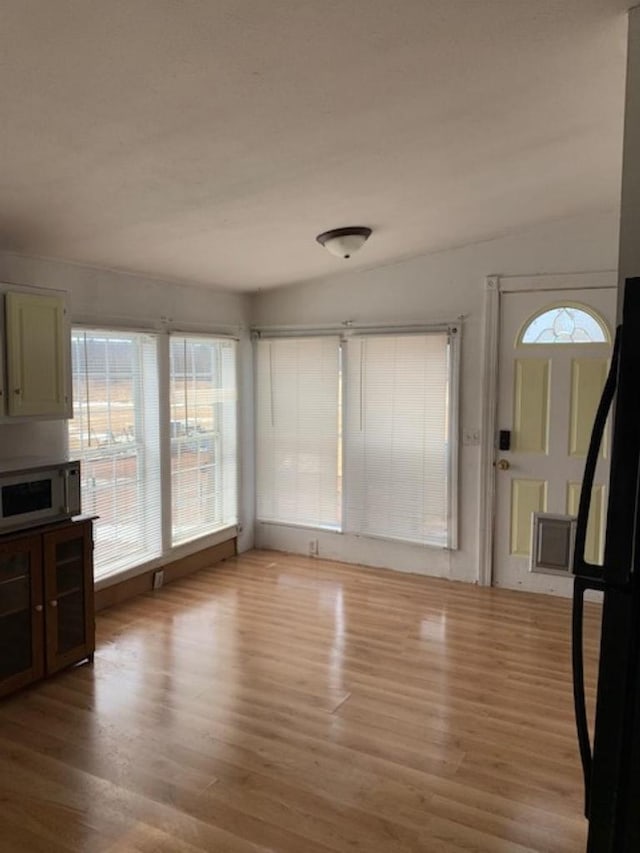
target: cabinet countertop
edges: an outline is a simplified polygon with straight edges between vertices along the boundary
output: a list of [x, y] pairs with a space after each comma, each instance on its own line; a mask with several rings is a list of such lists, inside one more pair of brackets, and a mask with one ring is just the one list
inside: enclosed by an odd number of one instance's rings
[[40, 535], [67, 527], [82, 524], [96, 520], [100, 516], [88, 514], [65, 519], [61, 519], [37, 525], [11, 530], [0, 534], [0, 544], [28, 536]]

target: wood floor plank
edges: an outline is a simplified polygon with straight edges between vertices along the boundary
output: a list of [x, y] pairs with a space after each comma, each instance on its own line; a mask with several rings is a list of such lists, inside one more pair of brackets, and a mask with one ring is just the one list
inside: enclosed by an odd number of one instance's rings
[[[370, 853], [581, 853], [585, 843], [581, 778], [574, 730], [570, 673], [570, 607], [567, 601], [256, 550], [99, 613], [95, 666], [78, 667], [0, 702], [0, 852], [67, 853], [345, 853], [356, 850]], [[591, 716], [594, 703], [600, 608], [589, 602], [585, 620], [586, 677]]]

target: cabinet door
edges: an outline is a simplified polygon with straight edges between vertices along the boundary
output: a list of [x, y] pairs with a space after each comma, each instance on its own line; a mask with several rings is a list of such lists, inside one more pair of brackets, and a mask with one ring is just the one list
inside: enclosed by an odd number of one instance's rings
[[41, 538], [37, 536], [27, 536], [8, 542], [0, 543], [0, 697], [41, 677], [44, 673], [44, 631]]
[[19, 293], [7, 293], [5, 311], [7, 355], [7, 411], [10, 416], [38, 416], [71, 417], [70, 390], [68, 386], [69, 337], [63, 298], [56, 296], [47, 296]]
[[44, 568], [46, 643], [46, 673], [51, 674], [71, 664], [92, 656], [95, 645], [93, 572], [92, 557], [93, 547], [91, 522], [72, 524], [44, 534]]

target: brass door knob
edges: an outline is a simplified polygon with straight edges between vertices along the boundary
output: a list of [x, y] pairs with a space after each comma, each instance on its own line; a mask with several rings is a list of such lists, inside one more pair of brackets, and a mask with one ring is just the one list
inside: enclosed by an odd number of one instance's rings
[[497, 469], [505, 471], [510, 469], [510, 463], [507, 459], [501, 458], [503, 459], [499, 459], [496, 463], [496, 467]]

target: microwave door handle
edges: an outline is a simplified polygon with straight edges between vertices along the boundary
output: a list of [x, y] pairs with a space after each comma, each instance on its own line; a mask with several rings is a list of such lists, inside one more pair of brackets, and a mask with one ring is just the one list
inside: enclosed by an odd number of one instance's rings
[[70, 511], [69, 490], [69, 470], [65, 467], [62, 473], [63, 479], [63, 511], [65, 515], [69, 515]]
[[593, 483], [600, 450], [610, 409], [614, 398], [616, 389], [620, 346], [621, 326], [616, 329], [616, 335], [612, 355], [610, 368], [596, 413], [584, 469], [576, 527], [573, 567], [573, 572], [576, 577], [591, 578], [601, 578], [603, 570], [601, 566], [591, 564], [586, 561], [584, 555], [589, 514], [591, 503]]

